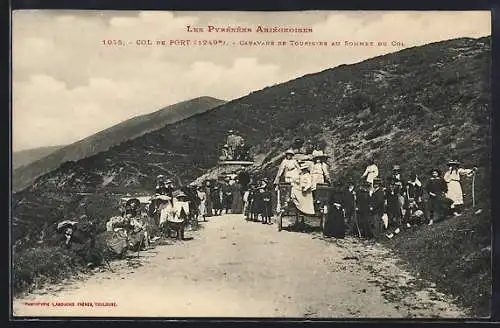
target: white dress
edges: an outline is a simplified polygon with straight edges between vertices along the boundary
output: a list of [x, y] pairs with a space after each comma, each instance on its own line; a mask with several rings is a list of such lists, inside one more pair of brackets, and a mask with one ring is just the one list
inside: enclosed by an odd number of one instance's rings
[[312, 190], [316, 190], [316, 185], [319, 184], [325, 184], [325, 182], [330, 180], [328, 170], [327, 164], [321, 162], [319, 163], [315, 163], [313, 164], [311, 169], [312, 183]]
[[367, 166], [364, 173], [363, 173], [362, 177], [365, 177], [366, 175], [366, 181], [373, 184], [373, 180], [377, 177], [378, 177], [379, 172], [378, 167], [374, 164]]
[[177, 223], [183, 222], [185, 218], [180, 215], [183, 208], [185, 213], [185, 215], [189, 214], [189, 204], [186, 202], [176, 201], [175, 198], [173, 204], [169, 201], [160, 211], [160, 225], [164, 224], [167, 221]]
[[202, 191], [198, 191], [197, 194], [200, 200], [199, 209], [199, 215], [201, 216], [205, 216], [206, 214], [206, 193]]
[[290, 183], [299, 177], [300, 171], [300, 167], [296, 159], [287, 159], [285, 158], [282, 162], [280, 166], [274, 182], [276, 184], [278, 184], [280, 179], [281, 175], [285, 174], [284, 175], [285, 182]]
[[464, 204], [462, 188], [460, 182], [460, 175], [462, 174], [471, 175], [474, 171], [470, 169], [466, 169], [460, 168], [458, 170], [448, 171], [444, 174], [444, 180], [447, 184], [448, 190], [446, 194], [447, 198], [453, 201], [452, 208], [458, 205], [462, 205]]
[[314, 204], [312, 194], [312, 177], [310, 173], [302, 174], [292, 181], [291, 198], [298, 210], [305, 214], [310, 215], [314, 215], [315, 213]]

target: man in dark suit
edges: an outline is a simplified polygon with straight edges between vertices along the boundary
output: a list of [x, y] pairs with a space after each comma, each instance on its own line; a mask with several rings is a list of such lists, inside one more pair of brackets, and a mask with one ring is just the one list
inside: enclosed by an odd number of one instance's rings
[[356, 208], [355, 199], [356, 195], [354, 183], [350, 181], [346, 190], [344, 190], [342, 197], [342, 203], [344, 211], [345, 216], [346, 232], [349, 235], [354, 233], [356, 228], [354, 220], [354, 216]]
[[369, 222], [370, 222], [371, 211], [370, 210], [370, 191], [373, 183], [367, 181], [363, 181], [356, 192], [356, 202], [358, 222], [361, 234], [361, 236], [365, 238], [369, 238], [373, 237], [371, 231]]
[[378, 177], [373, 180], [373, 190], [370, 197], [371, 223], [370, 221], [371, 233], [373, 237], [378, 238], [383, 231], [382, 224], [383, 224], [382, 217], [385, 211], [385, 193], [383, 187], [382, 189], [381, 181]]

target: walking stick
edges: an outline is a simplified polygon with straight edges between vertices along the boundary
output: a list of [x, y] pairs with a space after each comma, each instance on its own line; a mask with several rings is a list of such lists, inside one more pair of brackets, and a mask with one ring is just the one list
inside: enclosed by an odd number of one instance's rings
[[137, 258], [139, 258], [140, 251], [142, 247], [143, 239], [142, 237], [139, 244], [137, 255]]
[[358, 233], [359, 238], [363, 237], [361, 235], [361, 234], [358, 223], [358, 221], [356, 208], [357, 198], [355, 193], [354, 196], [354, 219], [355, 223]]
[[472, 176], [472, 200], [473, 204], [472, 205], [474, 209], [475, 207], [475, 171]]

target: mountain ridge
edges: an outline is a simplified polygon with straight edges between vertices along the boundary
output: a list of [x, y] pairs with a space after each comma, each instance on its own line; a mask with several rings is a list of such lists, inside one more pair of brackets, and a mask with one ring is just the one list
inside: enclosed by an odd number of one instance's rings
[[161, 128], [167, 125], [213, 108], [223, 104], [225, 101], [206, 96], [202, 96], [165, 107], [157, 111], [148, 114], [136, 116], [98, 132], [90, 136], [63, 147], [32, 163], [17, 169], [13, 171], [13, 190], [16, 192], [28, 187], [38, 177], [55, 169], [65, 162], [78, 160], [107, 150], [117, 144], [121, 144], [127, 140], [139, 137], [147, 133]]
[[63, 145], [56, 146], [46, 146], [28, 149], [21, 150], [12, 152], [12, 169], [14, 170], [20, 167], [25, 166], [38, 160], [65, 146]]

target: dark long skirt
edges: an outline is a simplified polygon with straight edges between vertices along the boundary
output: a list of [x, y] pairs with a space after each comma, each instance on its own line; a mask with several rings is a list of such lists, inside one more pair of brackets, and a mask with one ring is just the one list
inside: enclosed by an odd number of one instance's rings
[[332, 205], [333, 206], [329, 206], [327, 216], [326, 214], [325, 231], [325, 235], [327, 236], [339, 238], [345, 238], [345, 226], [344, 217], [342, 209]]

